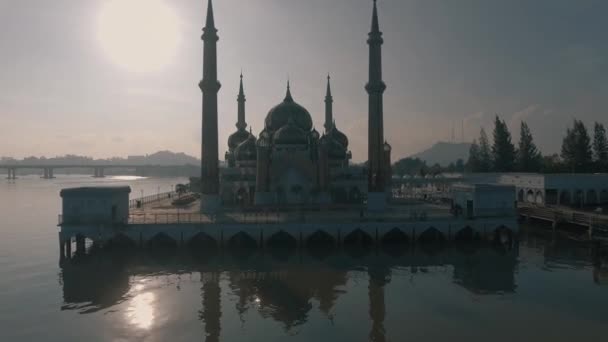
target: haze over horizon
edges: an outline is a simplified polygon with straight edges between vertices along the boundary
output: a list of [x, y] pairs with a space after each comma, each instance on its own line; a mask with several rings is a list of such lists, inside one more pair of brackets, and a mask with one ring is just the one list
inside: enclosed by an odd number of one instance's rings
[[[16, 157], [75, 154], [104, 158], [115, 156], [140, 155], [166, 149], [200, 157], [201, 95], [197, 85], [201, 78], [203, 45], [200, 39], [207, 0], [111, 0], [75, 1], [0, 0], [0, 156]], [[482, 125], [490, 132], [495, 113], [507, 121], [516, 142], [521, 119], [527, 121], [542, 152], [558, 153], [566, 127], [577, 117], [589, 125], [596, 121], [607, 123], [608, 85], [604, 80], [608, 70], [608, 46], [606, 42], [608, 2], [600, 1], [491, 1], [473, 0], [458, 2], [413, 0], [378, 0], [380, 23], [384, 35], [385, 131], [395, 160], [424, 150], [436, 142], [450, 140], [453, 126], [459, 139], [461, 121], [465, 123], [465, 141], [476, 138]], [[371, 0], [260, 0], [254, 1], [214, 0], [215, 18], [219, 32], [218, 55], [219, 78], [223, 86], [219, 94], [219, 129], [220, 157], [227, 148], [227, 137], [235, 131], [239, 74], [243, 69], [247, 102], [247, 121], [256, 135], [261, 131], [267, 111], [283, 99], [288, 75], [291, 81], [293, 98], [310, 111], [317, 129], [322, 130], [326, 74], [331, 72], [335, 116], [338, 127], [348, 135], [355, 162], [367, 158], [367, 95], [363, 87], [367, 80], [368, 53], [366, 41], [371, 19]]]

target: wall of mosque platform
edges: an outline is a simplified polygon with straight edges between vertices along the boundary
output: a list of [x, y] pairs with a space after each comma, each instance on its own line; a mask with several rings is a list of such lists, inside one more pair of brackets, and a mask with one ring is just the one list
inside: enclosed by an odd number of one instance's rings
[[336, 222], [262, 223], [184, 223], [130, 224], [118, 227], [107, 226], [77, 225], [62, 226], [58, 236], [62, 247], [74, 240], [82, 241], [86, 238], [102, 246], [117, 241], [127, 241], [134, 245], [145, 247], [162, 241], [179, 246], [187, 246], [194, 241], [205, 242], [209, 247], [250, 246], [261, 248], [266, 247], [300, 247], [320, 244], [326, 246], [355, 245], [368, 246], [397, 243], [414, 244], [432, 241], [436, 242], [457, 241], [491, 241], [503, 244], [513, 244], [519, 231], [517, 219], [510, 218], [493, 218], [470, 220], [452, 219], [425, 220], [405, 222], [385, 222], [379, 221], [334, 223]]

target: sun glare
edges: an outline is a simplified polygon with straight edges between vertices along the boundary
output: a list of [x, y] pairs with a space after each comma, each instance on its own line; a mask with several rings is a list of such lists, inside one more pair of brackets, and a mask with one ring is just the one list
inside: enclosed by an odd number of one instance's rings
[[174, 60], [180, 37], [178, 17], [173, 9], [163, 0], [107, 0], [101, 8], [98, 19], [98, 39], [104, 52], [112, 62], [131, 71], [138, 72], [146, 72], [157, 71], [169, 64]]

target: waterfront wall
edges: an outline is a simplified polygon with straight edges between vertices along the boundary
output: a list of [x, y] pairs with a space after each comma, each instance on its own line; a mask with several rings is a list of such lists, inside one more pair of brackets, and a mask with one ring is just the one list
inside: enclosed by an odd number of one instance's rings
[[223, 247], [244, 244], [262, 247], [273, 245], [277, 246], [304, 246], [318, 242], [335, 245], [351, 244], [371, 245], [385, 243], [415, 243], [430, 240], [442, 241], [478, 239], [511, 243], [515, 238], [519, 230], [516, 218], [502, 218], [498, 219], [454, 220], [421, 221], [417, 222], [366, 222], [335, 224], [312, 223], [266, 224], [138, 224], [116, 227], [67, 226], [62, 228], [59, 234], [61, 244], [75, 240], [87, 238], [99, 244], [103, 245], [116, 240], [129, 241], [135, 245], [145, 247], [159, 241], [169, 242], [177, 246], [186, 246], [195, 241], [204, 242], [209, 246]]

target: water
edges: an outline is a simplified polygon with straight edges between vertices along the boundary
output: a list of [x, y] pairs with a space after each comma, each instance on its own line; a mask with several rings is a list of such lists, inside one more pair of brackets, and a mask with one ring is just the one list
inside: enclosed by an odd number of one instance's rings
[[277, 254], [271, 252], [243, 254], [226, 253], [210, 257], [181, 253], [95, 253], [60, 267], [57, 220], [60, 209], [59, 191], [62, 187], [101, 184], [127, 184], [133, 187], [133, 196], [166, 191], [184, 179], [112, 179], [94, 180], [88, 177], [66, 176], [51, 181], [25, 177], [11, 183], [3, 179], [0, 184], [0, 341], [194, 341], [364, 341], [445, 340], [538, 341], [605, 340], [608, 330], [608, 266], [594, 266], [591, 249], [533, 227], [524, 227], [519, 247], [509, 251], [490, 248], [449, 247], [440, 251], [420, 248], [395, 254], [371, 251], [363, 256], [340, 252], [321, 257], [307, 253]]

